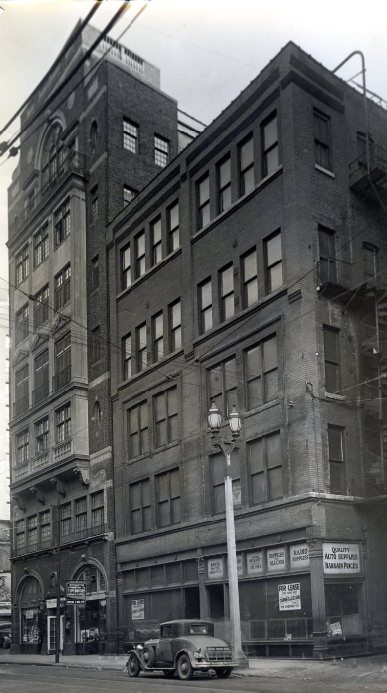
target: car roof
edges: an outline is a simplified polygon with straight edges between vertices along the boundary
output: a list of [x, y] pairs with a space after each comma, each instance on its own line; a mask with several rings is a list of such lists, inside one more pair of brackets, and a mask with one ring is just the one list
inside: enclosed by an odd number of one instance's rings
[[159, 625], [162, 626], [167, 625], [184, 624], [212, 624], [212, 621], [200, 619], [176, 619], [169, 621], [163, 622]]

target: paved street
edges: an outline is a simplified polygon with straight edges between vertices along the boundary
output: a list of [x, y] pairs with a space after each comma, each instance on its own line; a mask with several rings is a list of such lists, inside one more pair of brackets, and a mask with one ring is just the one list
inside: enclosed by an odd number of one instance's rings
[[0, 693], [89, 693], [120, 693], [124, 692], [131, 693], [167, 693], [175, 691], [179, 693], [186, 693], [197, 690], [203, 693], [225, 693], [230, 690], [236, 693], [281, 693], [285, 690], [289, 693], [325, 693], [329, 690], [348, 693], [366, 692], [385, 693], [387, 686], [387, 667], [382, 663], [359, 667], [352, 661], [335, 665], [329, 662], [319, 663], [306, 670], [302, 662], [294, 661], [284, 669], [279, 668], [270, 673], [266, 671], [261, 675], [247, 676], [236, 674], [226, 681], [206, 676], [196, 677], [188, 683], [177, 680], [167, 680], [157, 675], [140, 676], [136, 679], [129, 679], [124, 671], [114, 671], [46, 666], [10, 664], [0, 663]]

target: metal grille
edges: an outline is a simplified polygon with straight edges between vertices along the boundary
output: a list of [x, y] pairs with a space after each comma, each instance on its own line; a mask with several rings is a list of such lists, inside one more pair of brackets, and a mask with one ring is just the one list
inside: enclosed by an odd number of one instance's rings
[[206, 652], [208, 661], [231, 661], [232, 658], [230, 649], [227, 647], [214, 647], [210, 648], [207, 648]]

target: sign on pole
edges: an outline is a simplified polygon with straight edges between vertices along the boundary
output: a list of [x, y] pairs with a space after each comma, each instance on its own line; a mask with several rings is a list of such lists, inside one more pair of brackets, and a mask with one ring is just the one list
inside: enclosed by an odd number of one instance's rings
[[86, 583], [79, 581], [66, 581], [66, 599], [68, 604], [83, 604], [86, 599]]

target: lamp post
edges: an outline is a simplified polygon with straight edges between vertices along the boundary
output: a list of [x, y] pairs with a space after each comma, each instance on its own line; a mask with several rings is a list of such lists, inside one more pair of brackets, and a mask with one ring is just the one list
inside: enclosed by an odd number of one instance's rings
[[229, 606], [231, 630], [231, 643], [233, 659], [241, 665], [248, 665], [248, 660], [242, 650], [241, 639], [241, 631], [239, 597], [235, 532], [231, 464], [231, 453], [236, 449], [241, 427], [241, 418], [234, 405], [228, 419], [232, 435], [231, 440], [220, 440], [219, 435], [219, 429], [222, 423], [222, 418], [219, 410], [213, 401], [208, 414], [208, 423], [210, 428], [213, 445], [223, 452], [226, 461], [225, 478], [225, 497], [228, 575], [229, 589]]

